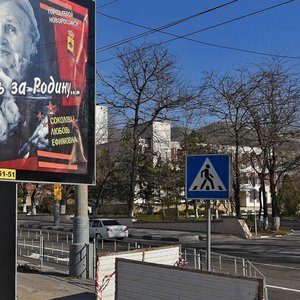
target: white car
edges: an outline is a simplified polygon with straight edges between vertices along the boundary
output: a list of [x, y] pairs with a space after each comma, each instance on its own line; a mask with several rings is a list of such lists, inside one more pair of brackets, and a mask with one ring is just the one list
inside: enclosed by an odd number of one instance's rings
[[113, 219], [100, 219], [96, 218], [98, 219], [93, 219], [89, 221], [89, 234], [90, 238], [112, 239], [123, 239], [128, 237], [128, 230], [127, 226], [121, 225], [117, 220]]

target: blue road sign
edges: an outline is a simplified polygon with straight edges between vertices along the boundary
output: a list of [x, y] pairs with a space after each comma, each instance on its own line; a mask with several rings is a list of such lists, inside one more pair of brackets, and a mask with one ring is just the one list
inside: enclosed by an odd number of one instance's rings
[[209, 154], [205, 155], [190, 155], [186, 157], [186, 199], [205, 199], [209, 200], [214, 199], [228, 199], [231, 195], [231, 156], [227, 154]]

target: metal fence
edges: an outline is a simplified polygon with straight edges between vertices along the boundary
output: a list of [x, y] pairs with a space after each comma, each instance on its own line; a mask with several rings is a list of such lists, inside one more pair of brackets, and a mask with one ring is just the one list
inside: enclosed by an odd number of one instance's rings
[[[69, 247], [73, 240], [73, 234], [59, 231], [49, 231], [33, 229], [19, 229], [17, 239], [17, 252], [18, 256], [38, 262], [39, 266], [42, 267], [47, 263], [51, 264], [55, 263], [64, 266], [69, 266]], [[110, 240], [98, 240], [94, 239], [91, 243], [95, 250], [92, 252], [94, 253], [93, 264], [95, 265], [97, 253], [103, 253], [127, 251], [143, 248], [139, 243], [130, 241]]]
[[[250, 261], [243, 258], [222, 254], [211, 252], [211, 271], [213, 272], [231, 274], [252, 278], [258, 278], [263, 280], [264, 292], [264, 299], [268, 300], [268, 292], [266, 286], [266, 278]], [[183, 247], [181, 250], [181, 257], [183, 260], [183, 264], [185, 264], [185, 267], [202, 270], [207, 270], [207, 251], [205, 250], [193, 248], [187, 248]]]
[[17, 255], [25, 258], [39, 261], [40, 267], [44, 267], [43, 266], [45, 262], [52, 263], [60, 264], [65, 266], [69, 266], [69, 245], [73, 240], [73, 234], [60, 232], [50, 231], [46, 232], [41, 230], [27, 229], [19, 229], [17, 239]]
[[[64, 232], [54, 231], [47, 231], [32, 229], [19, 229], [17, 238], [18, 242], [18, 246], [17, 250], [18, 256], [34, 260], [42, 267], [47, 264], [58, 264], [65, 267], [69, 267], [69, 244], [73, 242], [73, 234]], [[211, 252], [211, 271], [237, 275], [247, 277], [262, 279], [264, 284], [264, 299], [268, 299], [265, 276], [248, 260], [242, 258]], [[101, 239], [92, 241], [94, 257], [92, 262], [94, 267], [94, 275], [96, 266], [96, 256], [100, 253], [121, 252], [144, 248], [159, 247], [159, 244], [141, 243], [135, 241], [105, 240]], [[203, 270], [207, 269], [207, 255], [206, 250], [195, 248], [190, 248], [182, 247], [180, 255], [181, 257], [181, 266], [188, 268]]]

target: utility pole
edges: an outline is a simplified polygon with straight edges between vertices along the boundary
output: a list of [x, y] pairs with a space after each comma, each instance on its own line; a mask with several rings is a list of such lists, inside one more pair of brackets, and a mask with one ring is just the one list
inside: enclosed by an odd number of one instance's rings
[[75, 215], [73, 223], [73, 242], [70, 246], [70, 256], [69, 275], [75, 277], [88, 278], [92, 276], [93, 266], [93, 247], [89, 243], [89, 228], [88, 205], [88, 189], [87, 185], [78, 185], [75, 189]]
[[53, 212], [54, 216], [54, 226], [57, 227], [59, 226], [60, 220], [60, 201], [55, 201], [54, 204], [54, 208]]

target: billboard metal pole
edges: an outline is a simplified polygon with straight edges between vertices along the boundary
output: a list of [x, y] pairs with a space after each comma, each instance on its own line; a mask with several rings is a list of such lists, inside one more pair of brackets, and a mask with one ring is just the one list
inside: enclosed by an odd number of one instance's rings
[[92, 248], [89, 244], [89, 228], [88, 205], [88, 185], [80, 185], [76, 186], [75, 211], [75, 217], [73, 223], [73, 228], [74, 238], [73, 242], [70, 246], [70, 256], [69, 275], [77, 277], [88, 278], [93, 273], [91, 272], [92, 264], [89, 262], [92, 262]]
[[76, 207], [74, 223], [74, 241], [78, 243], [88, 243], [89, 241], [89, 231], [88, 204], [88, 189], [87, 185], [80, 185], [75, 187], [76, 199]]
[[0, 257], [0, 280], [1, 284], [0, 287], [1, 299], [16, 299], [16, 238], [17, 234], [16, 229], [16, 202], [17, 197], [16, 190], [16, 183], [4, 182], [0, 182], [0, 199], [2, 203], [0, 211], [0, 217], [1, 237], [3, 242], [1, 246]]

